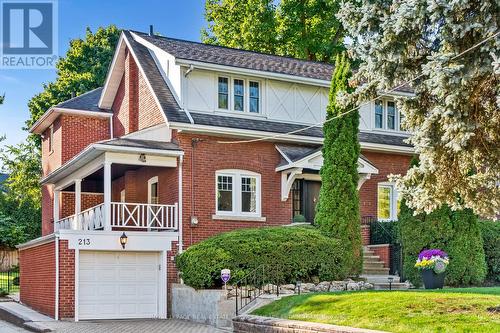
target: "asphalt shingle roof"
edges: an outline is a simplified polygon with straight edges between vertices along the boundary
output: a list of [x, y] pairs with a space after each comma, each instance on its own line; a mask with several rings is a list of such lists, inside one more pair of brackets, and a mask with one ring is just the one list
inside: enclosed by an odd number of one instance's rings
[[109, 112], [109, 110], [102, 109], [98, 107], [98, 102], [101, 96], [103, 88], [101, 87], [95, 89], [60, 103], [54, 107], [70, 109], [91, 111], [100, 112], [100, 111], [105, 112]]
[[172, 150], [178, 150], [178, 151], [182, 150], [179, 145], [173, 142], [166, 142], [160, 141], [146, 140], [123, 138], [115, 138], [113, 139], [99, 142], [99, 144], [110, 146], [128, 147], [135, 148], [149, 149]]
[[132, 31], [136, 34], [163, 50], [171, 54], [177, 58], [234, 67], [283, 74], [330, 81], [334, 66], [330, 64], [268, 54], [232, 48], [224, 47], [177, 39], [147, 34], [140, 32]]

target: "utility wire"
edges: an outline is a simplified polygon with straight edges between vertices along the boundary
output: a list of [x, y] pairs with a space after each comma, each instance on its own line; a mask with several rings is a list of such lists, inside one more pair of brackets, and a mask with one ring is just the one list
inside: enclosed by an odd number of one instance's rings
[[[385, 92], [377, 96], [371, 100], [363, 103], [361, 105], [339, 114], [324, 121], [308, 126], [295, 130], [287, 132], [259, 138], [247, 140], [233, 141], [217, 141], [218, 143], [229, 144], [249, 143], [270, 140], [282, 137], [288, 135], [294, 134], [308, 130], [317, 127], [322, 127], [326, 123], [335, 119], [337, 119], [357, 110], [362, 106], [369, 105], [374, 102], [396, 90], [401, 88], [419, 79], [426, 75], [422, 73], [410, 80], [400, 84]], [[451, 58], [450, 61], [453, 61], [490, 40], [490, 39], [494, 38], [500, 34], [500, 31], [497, 32], [467, 49], [463, 51], [457, 55]]]

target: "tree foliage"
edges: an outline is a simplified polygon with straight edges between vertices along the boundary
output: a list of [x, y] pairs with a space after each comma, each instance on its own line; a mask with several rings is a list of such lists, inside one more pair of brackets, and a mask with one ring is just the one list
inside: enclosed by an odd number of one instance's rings
[[85, 39], [71, 39], [69, 48], [65, 56], [60, 58], [56, 64], [57, 72], [57, 77], [55, 81], [45, 84], [42, 92], [36, 95], [29, 101], [28, 105], [31, 117], [25, 124], [29, 127], [52, 106], [78, 95], [99, 87], [103, 85], [120, 35], [120, 31], [114, 24], [104, 28], [99, 28], [94, 34], [88, 27], [86, 31]]
[[404, 1], [371, 1], [343, 2], [338, 15], [352, 40], [349, 51], [361, 62], [356, 81], [368, 83], [358, 88], [352, 98], [359, 102], [410, 80], [415, 91], [415, 97], [398, 101], [398, 106], [405, 116], [404, 126], [414, 133], [410, 139], [420, 157], [420, 164], [398, 179], [398, 186], [408, 205], [419, 211], [431, 212], [445, 203], [454, 210], [470, 208], [480, 215], [493, 216], [500, 213], [500, 189], [496, 183], [500, 177], [500, 61], [500, 40], [498, 36], [471, 50], [467, 50], [500, 30], [500, 3], [495, 0], [476, 1], [470, 0], [430, 2], [424, 0]]
[[38, 149], [34, 149], [34, 145], [31, 141], [30, 143], [24, 143], [14, 146], [8, 146], [0, 151], [0, 162], [3, 166], [3, 170], [9, 175], [6, 181], [2, 186], [4, 191], [0, 191], [0, 244], [12, 247], [18, 244], [40, 236], [41, 202], [41, 195], [39, 181], [41, 173], [40, 162], [40, 154]]
[[320, 172], [322, 181], [317, 211], [315, 217], [315, 222], [326, 235], [339, 239], [346, 244], [348, 251], [346, 252], [347, 262], [351, 264], [350, 272], [354, 274], [360, 274], [362, 264], [359, 201], [359, 194], [357, 188], [359, 178], [358, 171], [358, 159], [360, 152], [360, 146], [358, 140], [359, 113], [355, 111], [341, 117], [337, 117], [348, 110], [338, 105], [337, 100], [338, 95], [344, 93], [348, 90], [347, 82], [350, 75], [350, 67], [347, 57], [343, 56], [337, 56], [335, 69], [333, 74], [327, 110], [327, 120], [323, 127], [324, 136], [323, 155], [324, 162]]
[[335, 15], [339, 9], [340, 0], [285, 0], [277, 2], [272, 0], [207, 0], [205, 7], [205, 17], [209, 26], [202, 31], [202, 40], [206, 43], [281, 55], [326, 62], [334, 62], [336, 54], [344, 50], [343, 42], [344, 30]]
[[[477, 216], [469, 209], [458, 211], [452, 211], [446, 204], [429, 214], [423, 213], [415, 215], [414, 210], [406, 205], [406, 201], [402, 200], [399, 216], [400, 235], [403, 248], [403, 268], [405, 276], [414, 284], [418, 286], [422, 285], [421, 274], [414, 266], [420, 250], [438, 248], [448, 253], [450, 260], [446, 275], [446, 284], [451, 285], [476, 285], [482, 283], [487, 273], [481, 230]], [[412, 161], [412, 166], [417, 166], [418, 162], [415, 157]]]

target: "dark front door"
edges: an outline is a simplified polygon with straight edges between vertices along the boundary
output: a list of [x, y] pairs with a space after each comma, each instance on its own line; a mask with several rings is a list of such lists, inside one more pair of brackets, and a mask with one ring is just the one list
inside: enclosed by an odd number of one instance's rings
[[304, 215], [307, 222], [314, 223], [315, 212], [316, 206], [319, 200], [319, 195], [321, 186], [321, 182], [317, 181], [304, 181], [304, 211]]

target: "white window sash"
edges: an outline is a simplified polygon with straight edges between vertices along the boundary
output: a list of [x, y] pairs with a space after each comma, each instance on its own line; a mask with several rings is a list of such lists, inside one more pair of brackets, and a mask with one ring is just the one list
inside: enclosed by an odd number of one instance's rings
[[[250, 172], [243, 170], [222, 170], [216, 172], [215, 179], [215, 188], [216, 192], [215, 209], [217, 215], [223, 215], [249, 217], [261, 217], [261, 180], [260, 174]], [[232, 192], [232, 211], [221, 211], [218, 209], [219, 205], [218, 190], [218, 176], [223, 176], [232, 177], [233, 181]], [[255, 191], [256, 205], [256, 212], [242, 212], [242, 178], [246, 178], [244, 177], [254, 178], [256, 185]]]

